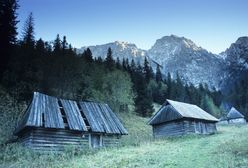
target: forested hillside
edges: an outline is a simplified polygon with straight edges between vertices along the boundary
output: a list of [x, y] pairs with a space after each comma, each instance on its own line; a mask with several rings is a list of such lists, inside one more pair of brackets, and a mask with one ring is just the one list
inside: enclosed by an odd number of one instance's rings
[[[1, 1], [0, 32], [0, 42], [1, 48], [0, 53], [1, 57], [1, 68], [0, 75], [1, 81], [0, 85], [1, 93], [1, 121], [6, 120], [6, 117], [13, 118], [12, 127], [17, 121], [23, 113], [23, 111], [30, 101], [33, 92], [38, 91], [50, 95], [67, 99], [80, 100], [92, 100], [100, 102], [108, 103], [115, 112], [126, 113], [134, 113], [143, 117], [149, 117], [154, 113], [153, 103], [163, 104], [166, 99], [177, 100], [198, 105], [210, 113], [217, 117], [221, 116], [222, 112], [219, 108], [224, 99], [221, 92], [207, 86], [206, 84], [200, 84], [198, 88], [191, 84], [184, 84], [179, 75], [173, 80], [169, 72], [165, 77], [161, 73], [159, 64], [154, 73], [146, 58], [143, 63], [137, 64], [134, 60], [122, 59], [113, 60], [111, 47], [106, 54], [106, 59], [98, 58], [94, 58], [89, 48], [85, 49], [82, 54], [78, 54], [71, 44], [67, 41], [66, 36], [54, 35], [55, 39], [51, 42], [44, 41], [42, 38], [35, 37], [35, 18], [31, 12], [23, 26], [22, 34], [17, 39], [17, 15], [18, 3], [14, 0], [10, 1]], [[236, 86], [226, 99], [236, 104], [238, 108], [247, 112], [247, 87], [245, 77]]]

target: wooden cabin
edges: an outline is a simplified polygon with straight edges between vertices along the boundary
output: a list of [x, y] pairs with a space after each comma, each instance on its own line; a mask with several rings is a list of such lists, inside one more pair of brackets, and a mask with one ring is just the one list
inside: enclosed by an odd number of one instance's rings
[[36, 92], [34, 92], [33, 98], [24, 115], [14, 133], [22, 144], [33, 149], [42, 150], [64, 150], [66, 146], [72, 146], [80, 148], [95, 148], [109, 146], [114, 146], [118, 145], [120, 137], [128, 133], [118, 118], [108, 105], [106, 104], [91, 102], [86, 102], [82, 101], [78, 102], [70, 100], [61, 99]]
[[244, 115], [243, 115], [237, 110], [233, 107], [232, 107], [228, 113], [226, 117], [227, 123], [230, 124], [244, 124], [246, 123], [246, 119], [245, 121]]
[[197, 106], [195, 105], [179, 102], [170, 100], [166, 100], [166, 101], [163, 105], [158, 111], [150, 120], [148, 124], [152, 125], [153, 129], [153, 135], [155, 138], [159, 137], [170, 136], [174, 136], [187, 134], [191, 133], [204, 134], [209, 134], [213, 133], [217, 131], [216, 126], [216, 122], [218, 122], [218, 119], [203, 110]]
[[220, 124], [223, 125], [228, 124], [227, 118], [228, 117], [224, 116], [220, 118], [219, 117], [219, 122], [216, 124]]

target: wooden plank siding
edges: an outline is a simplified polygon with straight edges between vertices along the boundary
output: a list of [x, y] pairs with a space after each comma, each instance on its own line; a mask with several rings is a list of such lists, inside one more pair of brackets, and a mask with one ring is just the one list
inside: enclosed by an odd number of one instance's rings
[[[60, 130], [54, 129], [38, 128], [34, 128], [36, 129], [31, 129], [22, 133], [22, 136], [19, 137], [19, 141], [25, 146], [35, 150], [44, 151], [62, 151], [70, 147], [75, 147], [79, 149], [97, 148], [100, 147], [116, 147], [120, 144], [119, 143], [120, 136], [116, 135], [108, 135], [89, 133], [84, 133], [76, 131], [66, 130], [62, 129]], [[99, 141], [96, 141], [97, 137], [99, 138]]]
[[188, 134], [192, 133], [203, 134], [209, 134], [213, 133], [217, 131], [215, 123], [209, 123], [202, 121], [183, 120], [179, 120], [181, 121], [175, 121], [164, 123], [153, 125], [153, 135], [156, 139], [157, 137], [172, 136], [176, 136]]
[[84, 101], [76, 102], [76, 101], [60, 99], [40, 93], [34, 92], [33, 99], [20, 123], [13, 134], [18, 136], [23, 145], [38, 150], [63, 150], [67, 146], [75, 146], [81, 148], [97, 147], [106, 146], [110, 146], [118, 144], [118, 138], [128, 133], [118, 118], [107, 104], [91, 102], [82, 102]]
[[102, 140], [104, 141], [102, 142], [104, 147], [115, 147], [119, 146], [119, 141], [120, 137], [117, 135], [106, 135], [104, 136], [103, 136]]
[[47, 150], [59, 151], [63, 150], [67, 147], [73, 146], [76, 147], [84, 148], [88, 148], [89, 146], [88, 142], [89, 136], [88, 134], [82, 134], [82, 133], [69, 130], [63, 130], [39, 128], [35, 128], [35, 129], [28, 130], [30, 131], [24, 133], [20, 138], [21, 143], [25, 146], [32, 148], [32, 149], [43, 150], [43, 151], [49, 149]]

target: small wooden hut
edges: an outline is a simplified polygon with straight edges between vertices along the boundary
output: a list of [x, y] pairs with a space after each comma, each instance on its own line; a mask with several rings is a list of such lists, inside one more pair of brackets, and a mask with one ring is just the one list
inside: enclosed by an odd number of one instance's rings
[[232, 107], [228, 113], [226, 119], [229, 125], [230, 124], [245, 124], [246, 122], [245, 117], [244, 119], [244, 115], [243, 115], [237, 110], [233, 107]]
[[110, 146], [117, 145], [121, 136], [129, 134], [120, 121], [107, 104], [104, 104], [92, 102], [85, 102], [81, 101], [79, 102], [61, 99], [36, 92], [34, 92], [32, 101], [14, 133], [19, 139], [22, 144], [33, 149], [42, 150], [62, 150], [67, 146], [75, 146], [79, 148], [83, 148], [90, 147], [95, 148], [105, 146]]
[[166, 100], [166, 101], [163, 105], [158, 111], [150, 120], [148, 124], [152, 125], [153, 129], [153, 135], [155, 138], [158, 137], [169, 136], [182, 135], [190, 133], [207, 134], [213, 133], [217, 131], [216, 126], [216, 122], [218, 122], [218, 119], [203, 110], [197, 106], [195, 105], [179, 102], [170, 100]]

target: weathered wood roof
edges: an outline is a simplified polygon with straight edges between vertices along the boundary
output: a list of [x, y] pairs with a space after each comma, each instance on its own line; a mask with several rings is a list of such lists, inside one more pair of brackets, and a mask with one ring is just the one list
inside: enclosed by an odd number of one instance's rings
[[231, 119], [244, 118], [244, 116], [237, 110], [233, 107], [232, 107], [228, 113], [227, 115], [227, 119]]
[[209, 121], [213, 122], [217, 122], [218, 120], [218, 119], [206, 112], [197, 106], [192, 104], [185, 103], [169, 100], [167, 99], [163, 106], [162, 106], [156, 114], [152, 117], [148, 123], [149, 124], [151, 125], [158, 124], [179, 119], [186, 118], [196, 119]]
[[[104, 104], [92, 102], [76, 102], [76, 101], [60, 99], [37, 92], [34, 92], [33, 99], [15, 132], [16, 134], [26, 127], [39, 127], [64, 129], [66, 129], [63, 119], [67, 121], [68, 129], [86, 132], [94, 132], [110, 134], [128, 134], [127, 130], [124, 127], [118, 118], [110, 108], [107, 104]], [[86, 126], [86, 123], [89, 124], [90, 128]]]

